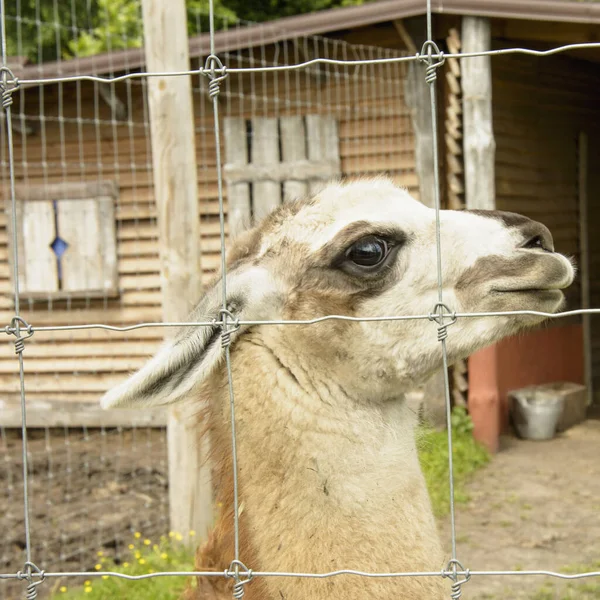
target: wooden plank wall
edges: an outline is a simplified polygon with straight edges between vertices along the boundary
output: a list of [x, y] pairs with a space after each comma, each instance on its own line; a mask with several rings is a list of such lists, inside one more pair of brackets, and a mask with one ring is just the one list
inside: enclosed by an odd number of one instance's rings
[[[600, 77], [597, 64], [560, 56], [541, 58], [522, 56], [504, 56], [494, 58], [493, 67], [494, 132], [496, 140], [496, 184], [498, 209], [519, 212], [543, 222], [552, 231], [557, 249], [579, 260], [578, 141], [579, 131], [588, 131], [590, 139], [594, 137], [593, 128], [597, 131], [600, 123], [600, 106], [597, 100], [600, 93]], [[600, 261], [600, 241], [596, 241], [600, 230], [600, 211], [594, 209], [594, 197], [590, 186], [588, 193], [589, 201], [590, 261], [592, 306], [600, 306], [600, 280], [595, 273]], [[600, 385], [600, 323], [593, 317], [594, 365], [594, 376], [597, 390]], [[581, 303], [581, 287], [578, 279], [567, 295], [569, 309], [579, 308]], [[590, 173], [598, 172], [600, 156], [589, 152]], [[550, 323], [560, 325], [561, 321]]]
[[[579, 130], [598, 116], [597, 97], [588, 86], [595, 80], [597, 85], [600, 78], [591, 74], [592, 66], [580, 61], [558, 57], [541, 58], [518, 56], [499, 57], [493, 64], [494, 133], [496, 140], [496, 184], [498, 209], [519, 212], [543, 222], [552, 230], [557, 250], [579, 259], [579, 254], [577, 160], [577, 142]], [[576, 309], [580, 304], [580, 285], [574, 285], [569, 296], [569, 306]]]
[[[15, 115], [24, 114], [28, 125], [36, 128], [32, 135], [15, 137], [16, 174], [18, 181], [32, 185], [68, 181], [117, 180], [120, 192], [115, 208], [120, 298], [43, 302], [22, 306], [22, 316], [36, 326], [94, 323], [129, 325], [145, 321], [159, 321], [161, 312], [158, 265], [156, 211], [153, 194], [149, 134], [144, 83], [130, 81], [116, 86], [116, 93], [128, 108], [129, 116], [125, 122], [114, 119], [108, 106], [102, 101], [95, 83], [65, 84], [20, 92], [15, 101]], [[338, 119], [342, 173], [346, 178], [387, 173], [418, 197], [418, 184], [414, 164], [414, 143], [409, 115], [403, 100], [403, 66], [398, 64], [349, 70], [336, 67], [320, 67], [307, 72], [230, 76], [223, 86], [221, 96], [222, 116], [271, 117], [287, 115], [332, 114]], [[162, 330], [151, 328], [122, 333], [93, 330], [39, 333], [25, 343], [26, 394], [32, 406], [55, 402], [96, 402], [103, 392], [123, 379], [126, 373], [139, 367], [162, 341]], [[195, 81], [194, 99], [199, 188], [203, 281], [210, 281], [219, 265], [219, 234], [215, 144], [211, 109], [205, 80]], [[5, 213], [0, 215], [0, 323], [8, 323], [13, 314]], [[0, 404], [18, 402], [17, 363], [9, 340], [0, 346]], [[248, 52], [228, 56], [228, 65], [257, 64]], [[7, 198], [6, 154], [3, 150], [1, 170], [3, 199]], [[331, 49], [316, 47], [315, 52], [333, 57]], [[349, 46], [337, 41], [331, 43], [347, 54]], [[289, 63], [295, 59], [291, 53], [279, 57]], [[378, 51], [372, 50], [369, 56], [379, 56]]]

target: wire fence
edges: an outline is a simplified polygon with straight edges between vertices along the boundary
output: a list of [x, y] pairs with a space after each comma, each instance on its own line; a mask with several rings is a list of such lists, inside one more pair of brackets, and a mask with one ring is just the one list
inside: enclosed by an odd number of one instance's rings
[[[473, 57], [518, 54], [544, 57], [576, 49], [600, 49], [600, 43], [572, 44], [542, 51], [518, 48], [472, 53], [442, 53], [433, 40], [431, 5], [427, 2], [427, 41], [419, 53], [404, 56], [380, 54], [351, 59], [346, 56], [332, 58], [321, 56], [301, 61], [297, 50], [286, 56], [285, 64], [267, 64], [267, 60], [230, 53], [216, 54], [213, 7], [210, 2], [210, 53], [204, 65], [188, 71], [164, 73], [134, 72], [106, 77], [84, 74], [60, 77], [18, 79], [8, 67], [5, 27], [4, 1], [0, 5], [2, 17], [2, 66], [0, 70], [3, 108], [5, 112], [7, 160], [10, 178], [12, 256], [14, 295], [14, 315], [4, 332], [14, 337], [18, 366], [22, 448], [22, 489], [17, 495], [14, 486], [17, 476], [13, 471], [7, 476], [10, 506], [22, 494], [25, 535], [25, 563], [20, 571], [0, 574], [1, 579], [26, 581], [28, 598], [35, 598], [40, 584], [47, 578], [84, 576], [89, 578], [107, 576], [133, 580], [180, 575], [228, 578], [234, 580], [234, 597], [242, 598], [245, 584], [258, 577], [291, 577], [319, 579], [347, 575], [376, 578], [413, 577], [445, 577], [451, 580], [451, 597], [459, 598], [464, 584], [475, 576], [547, 576], [569, 580], [600, 576], [600, 572], [562, 573], [543, 570], [496, 571], [467, 569], [460, 563], [454, 519], [451, 408], [446, 342], [449, 327], [458, 319], [513, 317], [532, 315], [554, 318], [600, 313], [600, 309], [581, 309], [555, 314], [527, 310], [478, 313], [456, 313], [444, 304], [440, 228], [440, 186], [439, 182], [436, 79], [438, 70], [447, 58], [466, 59]], [[234, 522], [235, 554], [229, 568], [222, 572], [161, 572], [134, 576], [121, 573], [98, 571], [45, 571], [46, 555], [33, 555], [30, 522], [30, 491], [38, 492], [39, 488], [31, 477], [29, 448], [38, 440], [28, 439], [25, 365], [22, 352], [33, 334], [72, 333], [80, 331], [104, 330], [112, 332], [129, 332], [168, 327], [202, 327], [219, 325], [226, 343], [232, 330], [241, 325], [310, 325], [328, 320], [372, 321], [430, 320], [437, 325], [443, 364], [449, 455], [451, 542], [451, 560], [443, 571], [402, 573], [377, 573], [348, 570], [320, 573], [254, 571], [243, 563], [239, 541], [239, 503], [237, 486], [235, 397], [231, 370], [230, 347], [224, 344], [230, 399], [234, 492]], [[334, 66], [346, 69], [361, 66], [388, 70], [376, 80], [384, 87], [391, 85], [400, 73], [394, 69], [411, 62], [422, 65], [424, 78], [429, 85], [434, 153], [438, 303], [427, 313], [416, 315], [384, 315], [377, 317], [352, 317], [341, 315], [325, 315], [306, 320], [238, 321], [227, 311], [225, 245], [227, 229], [222, 166], [220, 102], [225, 98], [229, 114], [235, 115], [234, 102], [250, 103], [257, 114], [256, 75], [281, 73], [285, 77], [300, 73], [321, 77], [333, 77], [326, 67]], [[17, 211], [16, 167], [13, 113], [13, 97], [27, 86], [79, 84], [85, 81], [97, 84], [126, 84], [129, 99], [134, 82], [144, 87], [147, 77], [200, 76], [196, 94], [209, 95], [212, 112], [212, 127], [201, 126], [197, 132], [208, 142], [208, 135], [214, 135], [214, 164], [218, 225], [218, 252], [222, 277], [222, 303], [220, 320], [207, 322], [164, 322], [154, 317], [142, 322], [119, 324], [98, 323], [55, 324], [50, 317], [42, 326], [22, 318], [21, 305]], [[125, 125], [131, 140], [131, 160], [135, 162], [136, 127], [144, 138], [149, 136], [146, 121], [137, 124], [130, 119]], [[229, 86], [232, 76], [247, 80], [248, 92], [233, 91]], [[306, 104], [317, 91], [308, 89], [304, 99], [295, 99], [288, 108], [291, 112]], [[146, 146], [146, 161], [134, 166], [134, 172], [150, 171], [149, 150]], [[73, 123], [80, 128], [84, 126], [85, 118], [78, 114]], [[6, 450], [10, 445], [9, 435], [2, 429], [2, 438]], [[59, 120], [64, 127], [69, 122], [61, 108]], [[53, 445], [47, 431], [43, 442], [47, 449]], [[324, 43], [316, 52], [337, 50]], [[63, 168], [67, 161], [64, 154], [57, 165]], [[65, 148], [64, 128], [60, 140], [60, 147]], [[43, 157], [46, 168], [52, 169], [52, 162]], [[84, 161], [80, 160], [81, 176], [85, 177]], [[83, 441], [88, 444], [91, 438], [84, 433]], [[108, 120], [109, 127], [115, 127], [114, 118]], [[359, 79], [353, 90], [366, 82]], [[118, 110], [118, 105], [113, 101], [111, 110]], [[350, 110], [353, 104], [348, 103], [343, 110]], [[144, 244], [144, 239], [136, 239], [137, 244]], [[147, 223], [136, 222], [142, 229]]]

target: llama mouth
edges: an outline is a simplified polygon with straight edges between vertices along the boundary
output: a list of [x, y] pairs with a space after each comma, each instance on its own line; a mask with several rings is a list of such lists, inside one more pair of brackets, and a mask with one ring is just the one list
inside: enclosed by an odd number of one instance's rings
[[511, 294], [517, 297], [526, 298], [532, 301], [545, 303], [548, 302], [554, 302], [564, 300], [564, 294], [562, 290], [557, 288], [516, 288], [514, 289], [494, 289], [490, 291], [494, 294], [503, 295], [507, 295]]
[[562, 290], [557, 288], [517, 288], [513, 289], [496, 289], [490, 290], [495, 293], [508, 294], [524, 294], [547, 295], [558, 296], [563, 294]]

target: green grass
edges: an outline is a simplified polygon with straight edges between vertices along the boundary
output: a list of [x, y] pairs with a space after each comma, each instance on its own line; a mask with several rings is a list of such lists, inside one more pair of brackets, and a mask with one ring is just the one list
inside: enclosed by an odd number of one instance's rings
[[[170, 600], [178, 599], [188, 583], [193, 581], [188, 577], [159, 577], [136, 581], [129, 581], [116, 577], [100, 576], [86, 579], [81, 587], [81, 578], [69, 579], [65, 582], [60, 582], [52, 595], [52, 600]], [[145, 539], [141, 534], [135, 533], [125, 556], [119, 564], [104, 556], [102, 551], [98, 551], [98, 562], [95, 566], [96, 572], [109, 571], [134, 575], [165, 571], [193, 571], [193, 551], [184, 543], [183, 536], [173, 532], [157, 541]]]
[[[554, 580], [549, 580], [542, 585], [532, 597], [532, 600], [600, 600], [600, 577], [568, 581], [567, 583]], [[600, 571], [600, 560], [590, 564], [583, 564], [571, 565], [564, 568], [560, 571], [569, 574]]]
[[[449, 493], [448, 454], [447, 431], [439, 431], [423, 426], [418, 436], [419, 457], [431, 499], [434, 513], [438, 518], [448, 514], [450, 506]], [[474, 472], [489, 462], [490, 456], [486, 449], [480, 444], [474, 440], [472, 433], [473, 427], [472, 421], [464, 409], [456, 407], [452, 414], [453, 448], [453, 463], [455, 502], [460, 503], [466, 503], [469, 499], [465, 486], [467, 482]]]
[[[103, 576], [86, 579], [82, 587], [80, 578], [61, 581], [52, 595], [52, 600], [173, 600], [179, 598], [190, 578], [184, 577], [162, 577], [136, 581], [129, 581], [115, 577]], [[180, 534], [171, 533], [169, 537], [164, 536], [159, 540], [146, 540], [137, 532], [132, 539], [127, 552], [119, 564], [99, 552], [96, 571], [110, 571], [134, 575], [165, 571], [193, 571], [193, 553]], [[419, 455], [436, 516], [444, 516], [449, 510], [448, 456], [447, 433], [421, 427], [419, 434]], [[469, 500], [464, 488], [469, 477], [479, 468], [489, 462], [489, 453], [472, 438], [472, 423], [464, 410], [455, 409], [452, 417], [453, 431], [455, 498], [458, 503]], [[546, 600], [542, 595], [535, 600]]]

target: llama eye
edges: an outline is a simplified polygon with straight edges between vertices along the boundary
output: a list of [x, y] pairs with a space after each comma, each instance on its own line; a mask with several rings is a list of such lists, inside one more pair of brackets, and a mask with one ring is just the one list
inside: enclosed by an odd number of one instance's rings
[[374, 267], [380, 264], [385, 259], [389, 252], [389, 248], [387, 242], [374, 236], [368, 236], [357, 241], [347, 250], [346, 255], [347, 259], [358, 266], [365, 267]]

